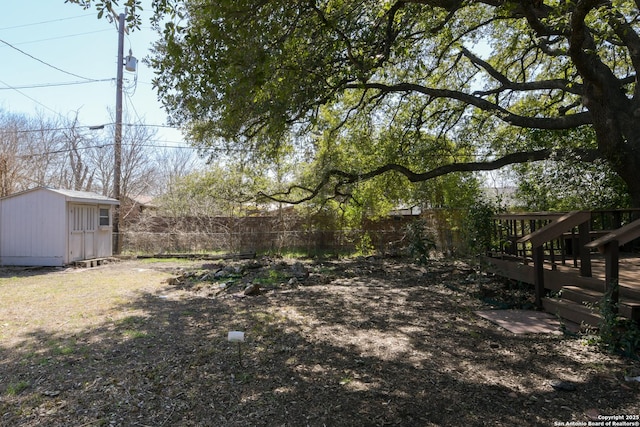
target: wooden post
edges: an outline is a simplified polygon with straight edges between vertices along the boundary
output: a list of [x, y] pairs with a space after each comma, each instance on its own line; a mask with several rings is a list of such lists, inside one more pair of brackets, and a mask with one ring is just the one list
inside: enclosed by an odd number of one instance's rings
[[[522, 242], [520, 253], [522, 257], [524, 263], [526, 264], [526, 244]], [[521, 219], [520, 224], [521, 234], [517, 237], [519, 238], [527, 234], [526, 230], [525, 229], [525, 221]], [[518, 243], [515, 244], [518, 245]]]
[[535, 303], [538, 308], [542, 308], [542, 299], [545, 293], [544, 288], [544, 247], [541, 245], [533, 249], [534, 276], [535, 296]]
[[590, 250], [584, 246], [590, 242], [590, 225], [588, 221], [583, 223], [578, 226], [579, 233], [578, 240], [578, 244], [576, 250], [578, 251], [580, 258], [580, 275], [584, 277], [592, 277], [592, 268], [591, 263]]
[[559, 238], [559, 247], [561, 258], [561, 263], [563, 266], [566, 265], [566, 250], [567, 250], [565, 241], [565, 237], [566, 236], [562, 235]]
[[[123, 52], [126, 14], [122, 13], [119, 15], [118, 36], [117, 69], [116, 90], [115, 123], [114, 158], [113, 193], [113, 197], [122, 203], [121, 198], [121, 180], [122, 158], [122, 122], [123, 108], [122, 104], [123, 82]], [[121, 254], [122, 247], [121, 222], [120, 206], [118, 203], [114, 208], [112, 232], [113, 233], [114, 243], [113, 251], [115, 255]]]
[[574, 229], [572, 229], [571, 232], [571, 237], [569, 241], [569, 246], [571, 253], [574, 268], [578, 268], [579, 264], [578, 263], [578, 254], [580, 251], [579, 246], [580, 244], [577, 236]]
[[507, 248], [507, 253], [510, 255], [516, 255], [516, 243], [517, 239], [516, 234], [517, 233], [515, 224], [515, 220], [508, 220], [509, 240], [509, 245]]
[[503, 229], [503, 225], [501, 220], [499, 219], [495, 219], [494, 222], [494, 229], [496, 233], [497, 231], [499, 249], [500, 255], [501, 257], [504, 253], [504, 248]]
[[619, 276], [619, 244], [617, 240], [613, 240], [604, 245], [605, 265], [605, 293], [610, 293], [613, 312], [617, 312], [617, 304], [619, 300], [619, 290], [618, 286]]

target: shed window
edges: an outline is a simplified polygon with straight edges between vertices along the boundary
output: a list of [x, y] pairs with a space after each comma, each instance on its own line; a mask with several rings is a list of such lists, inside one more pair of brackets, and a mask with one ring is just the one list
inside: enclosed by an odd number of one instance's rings
[[99, 211], [99, 225], [102, 226], [109, 226], [110, 224], [110, 209], [108, 208], [100, 208]]

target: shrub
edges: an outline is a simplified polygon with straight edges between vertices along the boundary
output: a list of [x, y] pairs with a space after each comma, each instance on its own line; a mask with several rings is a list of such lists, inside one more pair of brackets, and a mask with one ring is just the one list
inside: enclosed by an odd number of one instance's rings
[[487, 251], [499, 246], [498, 242], [493, 241], [496, 239], [493, 227], [493, 217], [501, 211], [498, 205], [486, 200], [479, 200], [470, 207], [467, 218], [464, 224], [468, 247], [473, 255], [483, 254]]
[[420, 264], [425, 264], [428, 262], [431, 251], [436, 249], [436, 244], [434, 239], [428, 234], [426, 221], [423, 219], [416, 219], [407, 225], [405, 237], [407, 242], [407, 249], [410, 257]]
[[598, 335], [598, 342], [601, 347], [607, 351], [633, 358], [638, 358], [638, 353], [640, 350], [640, 328], [637, 322], [633, 320], [624, 318], [618, 315], [618, 304], [612, 300], [612, 295], [619, 287], [618, 283], [614, 283], [605, 295], [600, 305], [600, 312], [602, 319], [599, 326]]

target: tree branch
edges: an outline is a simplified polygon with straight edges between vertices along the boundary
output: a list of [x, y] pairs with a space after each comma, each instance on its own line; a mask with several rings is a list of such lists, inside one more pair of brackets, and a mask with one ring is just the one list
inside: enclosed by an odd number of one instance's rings
[[[294, 185], [285, 192], [268, 195], [262, 192], [257, 195], [276, 202], [295, 204], [300, 204], [313, 199], [336, 177], [337, 181], [334, 187], [334, 192], [338, 192], [341, 187], [358, 182], [366, 181], [388, 172], [396, 172], [404, 176], [411, 182], [423, 182], [444, 175], [457, 172], [472, 172], [496, 170], [511, 164], [517, 164], [545, 160], [552, 158], [558, 159], [579, 157], [581, 161], [592, 162], [599, 157], [599, 152], [593, 149], [557, 151], [552, 149], [544, 149], [535, 151], [511, 153], [494, 160], [482, 162], [476, 162], [454, 163], [441, 166], [426, 172], [419, 173], [399, 164], [386, 164], [374, 170], [361, 174], [348, 172], [337, 169], [328, 170], [314, 188], [310, 188]], [[297, 190], [301, 190], [309, 194], [307, 196], [294, 200], [288, 198]]]
[[508, 77], [497, 70], [487, 62], [476, 56], [466, 48], [462, 48], [462, 53], [475, 65], [483, 69], [492, 77], [499, 82], [503, 86], [489, 91], [477, 91], [473, 94], [480, 96], [498, 93], [506, 90], [523, 91], [546, 90], [551, 90], [555, 89], [578, 95], [582, 95], [582, 85], [563, 79], [557, 79], [536, 81], [520, 83], [514, 82], [508, 79]]
[[576, 67], [583, 79], [598, 85], [601, 89], [605, 86], [608, 79], [615, 78], [611, 72], [601, 61], [595, 52], [595, 44], [585, 20], [592, 9], [596, 7], [600, 0], [579, 0], [571, 16], [570, 23], [572, 32], [568, 39], [569, 43], [569, 53]]
[[344, 85], [346, 89], [374, 89], [389, 93], [396, 92], [411, 92], [420, 93], [433, 98], [446, 98], [456, 100], [478, 108], [482, 110], [493, 114], [503, 121], [515, 126], [528, 128], [554, 130], [570, 129], [584, 125], [591, 124], [591, 115], [588, 111], [565, 116], [555, 117], [528, 117], [517, 115], [498, 105], [483, 98], [462, 92], [453, 90], [431, 88], [416, 84], [410, 83], [400, 83], [392, 85], [388, 85], [381, 83], [370, 82], [372, 83], [357, 83]]
[[[637, 74], [640, 69], [640, 38], [631, 25], [627, 23], [624, 16], [619, 12], [612, 9], [610, 2], [607, 2], [607, 6], [611, 9], [611, 13], [614, 17], [609, 18], [609, 24], [614, 30], [616, 34], [627, 48], [627, 50], [630, 56], [633, 67]], [[640, 88], [638, 84], [635, 89], [635, 96], [640, 95]]]

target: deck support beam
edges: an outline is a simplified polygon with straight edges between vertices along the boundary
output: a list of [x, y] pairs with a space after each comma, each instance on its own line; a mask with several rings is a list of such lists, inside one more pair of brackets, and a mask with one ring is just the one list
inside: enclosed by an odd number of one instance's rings
[[534, 278], [535, 294], [535, 304], [537, 308], [542, 308], [542, 300], [545, 294], [544, 277], [544, 248], [542, 245], [533, 249]]
[[610, 302], [612, 311], [617, 313], [617, 305], [619, 301], [619, 287], [617, 286], [619, 282], [619, 242], [616, 240], [612, 240], [604, 245], [605, 267], [605, 295], [610, 295]]

